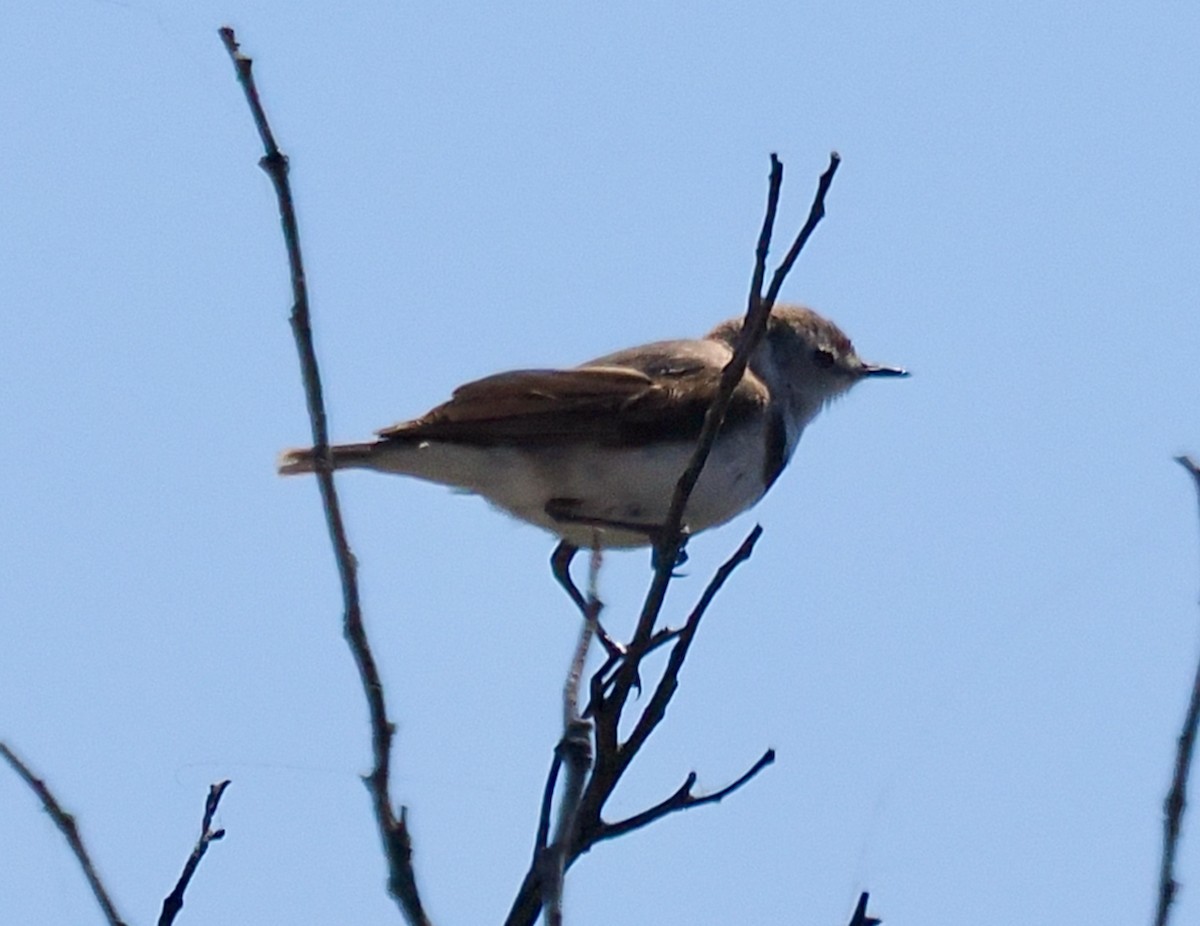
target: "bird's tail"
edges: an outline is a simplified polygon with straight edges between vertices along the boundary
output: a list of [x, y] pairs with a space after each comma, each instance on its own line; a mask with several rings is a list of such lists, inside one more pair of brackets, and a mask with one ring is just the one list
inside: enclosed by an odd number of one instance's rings
[[[337, 445], [330, 448], [334, 469], [340, 469], [366, 466], [376, 445], [374, 442]], [[315, 472], [315, 452], [313, 448], [285, 450], [278, 459], [277, 467], [279, 475], [294, 475]]]

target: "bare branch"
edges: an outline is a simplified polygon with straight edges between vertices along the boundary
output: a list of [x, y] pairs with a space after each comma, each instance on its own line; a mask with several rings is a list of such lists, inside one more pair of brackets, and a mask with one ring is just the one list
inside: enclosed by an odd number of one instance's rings
[[[767, 207], [756, 251], [756, 258], [748, 307], [738, 344], [731, 359], [723, 371], [718, 391], [709, 409], [691, 462], [678, 481], [666, 522], [666, 535], [661, 542], [658, 574], [666, 573], [668, 581], [675, 563], [684, 511], [714, 444], [735, 389], [744, 376], [750, 357], [765, 333], [768, 320], [780, 290], [808, 239], [825, 213], [824, 201], [840, 162], [840, 157], [832, 152], [829, 165], [821, 177], [807, 220], [791, 246], [784, 260], [776, 270], [766, 294], [761, 291], [782, 182], [782, 162], [772, 153]], [[638, 628], [640, 636], [647, 637], [653, 625], [653, 618], [644, 630], [641, 621]]]
[[588, 595], [581, 606], [582, 620], [579, 637], [564, 684], [563, 695], [563, 712], [564, 738], [567, 734], [572, 724], [580, 719], [579, 704], [579, 689], [591, 643], [596, 634], [603, 605], [597, 594], [597, 582], [602, 559], [602, 552], [598, 542], [591, 548], [589, 559], [589, 572]]
[[602, 555], [598, 542], [593, 544], [589, 560], [588, 592], [578, 644], [567, 674], [563, 697], [564, 721], [563, 734], [556, 750], [566, 771], [554, 838], [534, 863], [542, 869], [543, 908], [546, 912], [546, 926], [563, 926], [562, 904], [563, 884], [569, 848], [573, 842], [577, 812], [593, 756], [591, 737], [593, 724], [580, 716], [578, 706], [580, 685], [586, 660], [602, 606], [597, 593], [598, 578]]
[[622, 763], [627, 766], [665, 716], [666, 710], [678, 686], [678, 676], [691, 645], [699, 628], [700, 622], [716, 595], [739, 565], [749, 559], [762, 533], [762, 526], [756, 524], [736, 551], [715, 573], [681, 630], [668, 658], [668, 664], [653, 694], [628, 739], [622, 748]]
[[[603, 693], [609, 689], [615, 680], [615, 675], [608, 675], [618, 663], [620, 656], [613, 655], [609, 657], [593, 675], [590, 684], [590, 701], [584, 712], [585, 717], [592, 716], [596, 705]], [[678, 638], [684, 628], [674, 628], [664, 627], [655, 631], [651, 638], [640, 652], [639, 658], [644, 659], [663, 646]]]
[[546, 926], [562, 926], [562, 908], [563, 880], [570, 856], [569, 852], [573, 839], [580, 800], [592, 761], [591, 723], [575, 717], [568, 724], [556, 750], [565, 769], [562, 795], [560, 799], [554, 839], [535, 860], [534, 867], [539, 871], [542, 896], [541, 901], [546, 913]]
[[363, 623], [357, 580], [357, 563], [349, 545], [334, 482], [323, 390], [314, 346], [298, 228], [288, 177], [288, 161], [276, 144], [254, 83], [251, 59], [241, 53], [233, 29], [224, 26], [219, 33], [232, 60], [266, 153], [259, 164], [271, 179], [277, 196], [284, 240], [287, 249], [294, 300], [290, 320], [299, 356], [313, 439], [316, 475], [342, 587], [344, 610], [343, 630], [354, 659], [368, 704], [375, 766], [364, 780], [370, 794], [389, 869], [388, 887], [410, 924], [425, 926], [430, 922], [421, 903], [412, 866], [412, 848], [404, 807], [395, 812], [390, 797], [390, 765], [394, 726], [387, 716], [383, 687]]
[[831, 152], [829, 165], [818, 181], [818, 187], [805, 222], [784, 259], [776, 270], [766, 295], [762, 300], [767, 306], [760, 314], [758, 323], [761, 328], [765, 329], [767, 317], [785, 281], [803, 248], [819, 223], [825, 217], [825, 199], [841, 160], [838, 152]]
[[849, 926], [878, 926], [882, 923], [881, 919], [868, 915], [867, 911], [869, 900], [869, 892], [862, 892], [857, 902], [855, 910], [849, 923]]
[[762, 283], [782, 185], [783, 167], [777, 156], [772, 153], [767, 205], [758, 241], [747, 314], [741, 339], [722, 375], [717, 392], [708, 410], [691, 460], [677, 482], [662, 533], [656, 544], [656, 565], [655, 574], [633, 637], [634, 647], [644, 645], [652, 632], [683, 543], [682, 526], [684, 511], [714, 444], [734, 391], [744, 375], [749, 358], [759, 339], [750, 337], [750, 321], [762, 307]]
[[[1179, 738], [1172, 783], [1164, 804], [1164, 833], [1155, 926], [1166, 926], [1170, 918], [1170, 909], [1178, 889], [1174, 876], [1174, 864], [1186, 803], [1186, 790], [1200, 718], [1200, 663], [1194, 676], [1190, 700]], [[1177, 461], [1192, 475], [1200, 500], [1200, 464], [1188, 456], [1178, 456]]]
[[224, 828], [212, 830], [212, 822], [223, 794], [231, 782], [226, 780], [211, 785], [206, 800], [200, 835], [173, 890], [164, 900], [157, 926], [171, 926], [184, 904], [184, 893], [199, 864], [211, 843], [223, 838], [225, 834]]
[[690, 773], [682, 786], [668, 798], [656, 805], [617, 823], [602, 824], [599, 833], [594, 837], [594, 842], [615, 838], [647, 825], [671, 813], [719, 801], [740, 788], [776, 760], [774, 749], [768, 749], [746, 772], [733, 782], [715, 792], [700, 796], [693, 795], [691, 790], [697, 778], [695, 771]]
[[[695, 773], [691, 774], [682, 788], [664, 802], [619, 824], [606, 824], [600, 818], [600, 812], [632, 758], [662, 717], [678, 683], [678, 674], [704, 614], [716, 595], [737, 566], [749, 558], [763, 530], [757, 525], [710, 581], [684, 626], [670, 635], [676, 641], [668, 661], [668, 666], [628, 743], [611, 747], [601, 737], [603, 728], [597, 727], [597, 750], [592, 773], [575, 814], [573, 843], [563, 857], [561, 867], [550, 872], [536, 850], [534, 863], [526, 874], [506, 921], [507, 926], [534, 923], [548, 890], [547, 877], [560, 876], [582, 854], [598, 841], [615, 837], [652, 821], [671, 812], [720, 800], [747, 782], [775, 760], [774, 750], [768, 750], [750, 770], [730, 785], [713, 794], [697, 797], [689, 792], [695, 781]], [[542, 846], [549, 813], [549, 798], [554, 784], [549, 780], [544, 793], [537, 845]], [[592, 704], [610, 708], [600, 691], [602, 670], [593, 675]], [[559, 751], [550, 772], [551, 779], [557, 774]], [[568, 740], [565, 736], [558, 749], [563, 750]]]
[[18, 757], [6, 744], [0, 742], [0, 754], [8, 764], [25, 782], [40, 800], [44, 809], [63, 835], [80, 866], [97, 902], [110, 926], [125, 926], [125, 922], [117, 912], [82, 842], [74, 817], [63, 809], [44, 781], [36, 776], [25, 762]]
[[[826, 170], [822, 175], [806, 222], [794, 241], [784, 261], [776, 270], [767, 293], [763, 294], [762, 287], [783, 177], [783, 167], [777, 156], [772, 153], [767, 205], [758, 241], [747, 311], [738, 343], [730, 360], [723, 371], [717, 392], [707, 412], [692, 460], [677, 482], [668, 515], [655, 545], [656, 567], [630, 646], [635, 652], [646, 645], [652, 635], [680, 551], [684, 543], [683, 520], [685, 509], [717, 437], [734, 391], [744, 375], [751, 355], [764, 335], [777, 295], [804, 245], [825, 213], [824, 200], [840, 162], [839, 156], [834, 153]], [[638, 658], [624, 660], [618, 671], [611, 699], [617, 717], [636, 682]]]
[[[758, 241], [747, 310], [740, 337], [709, 408], [690, 463], [677, 482], [668, 515], [654, 540], [654, 575], [626, 653], [618, 659], [614, 671], [612, 657], [591, 677], [589, 715], [595, 718], [595, 761], [577, 815], [574, 841], [563, 870], [592, 846], [605, 827], [600, 814], [632, 758], [662, 718], [678, 684], [678, 673], [705, 609], [733, 569], [748, 556], [762, 529], [756, 528], [730, 560], [719, 570], [685, 626], [678, 631], [654, 631], [674, 569], [686, 539], [682, 516], [714, 444], [733, 392], [745, 373], [749, 359], [765, 333], [774, 301], [800, 252], [825, 212], [824, 200], [841, 159], [835, 152], [820, 179], [807, 221], [774, 274], [766, 295], [762, 290], [782, 181], [782, 163], [772, 153], [767, 205]], [[640, 664], [650, 651], [674, 639], [675, 643], [665, 672], [627, 743], [620, 743], [619, 728], [623, 711], [633, 690], [640, 687]], [[506, 921], [509, 926], [534, 923], [541, 908], [543, 872], [534, 864], [526, 874]], [[760, 770], [757, 766], [745, 780]]]
[[[586, 851], [590, 832], [601, 826], [601, 812], [624, 772], [653, 730], [663, 718], [678, 686], [678, 675], [697, 631], [701, 619], [717, 593], [735, 569], [750, 556], [762, 532], [761, 526], [756, 525], [737, 550], [715, 574], [685, 624], [676, 634], [666, 668], [627, 742], [621, 745], [618, 738], [619, 713], [624, 704], [617, 698], [617, 691], [607, 697], [595, 692], [601, 686], [594, 686], [592, 703], [597, 719], [597, 755], [593, 774], [584, 795], [577, 851]], [[646, 654], [644, 649], [635, 656], [639, 661]]]
[[541, 854], [548, 845], [553, 798], [562, 762], [561, 750], [555, 749], [552, 762], [544, 787], [533, 857], [533, 865], [536, 866]]

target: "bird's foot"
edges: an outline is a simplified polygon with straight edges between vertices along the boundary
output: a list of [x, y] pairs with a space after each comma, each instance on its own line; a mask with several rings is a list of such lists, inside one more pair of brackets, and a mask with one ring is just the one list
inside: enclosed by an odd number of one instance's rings
[[585, 620], [594, 622], [597, 638], [605, 650], [609, 660], [615, 661], [625, 657], [626, 647], [611, 637], [597, 619], [598, 607], [585, 598], [573, 581], [569, 569], [571, 562], [580, 549], [564, 540], [555, 549], [551, 558], [552, 573], [560, 585], [566, 592], [578, 609]]
[[[681, 576], [675, 570], [686, 563], [689, 557], [686, 548], [688, 537], [685, 527], [681, 532], [679, 545], [674, 554], [674, 560], [670, 565], [672, 577]], [[653, 543], [651, 562], [652, 568], [656, 573], [663, 564], [662, 558], [664, 551], [661, 539], [656, 537], [652, 537]]]

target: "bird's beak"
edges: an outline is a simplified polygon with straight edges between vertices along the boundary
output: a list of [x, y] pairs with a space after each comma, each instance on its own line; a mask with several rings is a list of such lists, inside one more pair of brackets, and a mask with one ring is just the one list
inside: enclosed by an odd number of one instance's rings
[[900, 368], [871, 364], [864, 364], [861, 370], [862, 376], [899, 377], [906, 377], [910, 375], [907, 370]]

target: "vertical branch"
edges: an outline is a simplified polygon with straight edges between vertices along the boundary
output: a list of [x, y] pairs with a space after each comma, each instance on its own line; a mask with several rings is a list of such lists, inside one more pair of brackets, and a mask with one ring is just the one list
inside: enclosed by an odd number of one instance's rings
[[294, 300], [290, 320], [299, 355], [307, 406], [312, 430], [317, 481], [341, 583], [344, 611], [343, 630], [357, 668], [369, 711], [374, 759], [373, 770], [365, 777], [389, 867], [388, 889], [410, 923], [422, 926], [429, 923], [418, 894], [411, 858], [413, 850], [403, 808], [397, 815], [390, 800], [390, 766], [394, 727], [387, 715], [383, 687], [363, 623], [357, 580], [357, 562], [350, 548], [333, 479], [325, 405], [311, 328], [307, 288], [301, 253], [298, 227], [288, 177], [288, 160], [279, 149], [263, 109], [252, 73], [252, 60], [240, 52], [233, 29], [224, 26], [219, 33], [232, 61], [266, 152], [259, 164], [270, 178], [276, 193], [289, 265]]
[[[578, 709], [580, 684], [588, 652], [597, 627], [602, 604], [598, 597], [597, 587], [602, 555], [598, 543], [594, 543], [589, 558], [588, 592], [579, 641], [569, 669], [564, 690], [564, 722], [563, 735], [556, 749], [556, 762], [560, 761], [565, 771], [562, 795], [560, 799], [554, 839], [535, 860], [535, 866], [542, 870], [542, 900], [547, 926], [563, 926], [562, 902], [564, 878], [570, 847], [575, 838], [578, 807], [593, 759], [591, 742], [592, 723], [581, 716]], [[543, 845], [544, 835], [539, 830], [539, 845]], [[545, 812], [548, 820], [548, 805]]]
[[[1188, 708], [1179, 738], [1172, 783], [1164, 804], [1164, 831], [1155, 926], [1166, 926], [1178, 887], [1174, 877], [1174, 864], [1186, 803], [1186, 790], [1200, 718], [1200, 663], [1194, 677]], [[1175, 458], [1192, 476], [1200, 500], [1200, 465], [1187, 455]]]

